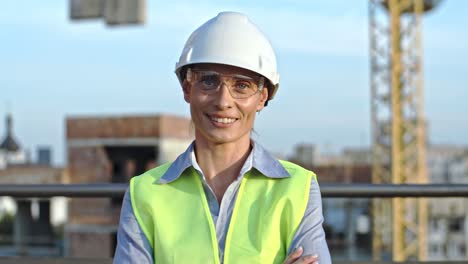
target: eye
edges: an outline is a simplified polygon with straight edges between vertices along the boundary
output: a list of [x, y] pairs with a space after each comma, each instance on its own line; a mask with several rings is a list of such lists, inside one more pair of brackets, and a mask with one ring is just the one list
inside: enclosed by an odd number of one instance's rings
[[205, 75], [207, 76], [202, 76], [199, 82], [199, 83], [203, 85], [205, 89], [215, 88], [217, 87], [219, 82], [219, 78], [217, 76], [213, 75]]
[[243, 80], [241, 81], [236, 81], [235, 88], [236, 91], [242, 93], [250, 93], [254, 90], [254, 86], [251, 82]]

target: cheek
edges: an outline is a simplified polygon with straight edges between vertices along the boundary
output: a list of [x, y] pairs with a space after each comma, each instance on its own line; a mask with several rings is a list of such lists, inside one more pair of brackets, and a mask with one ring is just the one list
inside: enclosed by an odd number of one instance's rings
[[239, 105], [239, 108], [243, 114], [246, 119], [254, 121], [257, 111], [258, 106], [257, 101], [256, 99], [255, 102], [246, 103], [246, 104]]
[[201, 95], [192, 93], [190, 96], [190, 109], [195, 112], [200, 110], [207, 104], [207, 100], [206, 96]]
[[198, 102], [194, 102], [192, 101], [190, 105], [190, 110], [192, 118], [193, 119], [199, 119], [199, 117], [202, 113], [201, 107], [196, 103]]

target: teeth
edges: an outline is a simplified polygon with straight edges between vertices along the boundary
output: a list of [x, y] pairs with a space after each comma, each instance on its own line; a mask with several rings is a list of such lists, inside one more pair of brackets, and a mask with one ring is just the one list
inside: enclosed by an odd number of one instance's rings
[[211, 117], [211, 121], [212, 120], [219, 123], [228, 124], [232, 123], [237, 120], [233, 118], [221, 118]]

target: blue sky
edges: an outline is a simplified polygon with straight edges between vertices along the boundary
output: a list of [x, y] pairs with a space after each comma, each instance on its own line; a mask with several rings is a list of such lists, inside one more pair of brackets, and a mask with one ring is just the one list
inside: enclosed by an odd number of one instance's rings
[[[277, 96], [258, 117], [255, 129], [261, 143], [274, 152], [288, 154], [298, 142], [316, 143], [320, 148], [337, 149], [346, 146], [370, 145], [370, 105], [367, 0], [332, 0], [326, 1], [285, 0], [275, 1], [214, 1], [202, 0], [158, 1], [148, 0], [147, 23], [143, 26], [108, 28], [99, 19], [72, 23], [68, 17], [68, 0], [53, 1], [3, 0], [0, 12], [0, 136], [4, 135], [3, 117], [9, 109], [13, 114], [15, 134], [23, 146], [34, 153], [37, 146], [48, 145], [53, 146], [55, 163], [64, 164], [65, 140], [64, 121], [67, 116], [93, 116], [167, 113], [188, 116], [189, 112], [173, 71], [185, 41], [194, 29], [221, 11], [229, 10], [244, 12], [268, 35], [277, 52], [281, 83]], [[468, 33], [468, 1], [445, 1], [438, 9], [424, 17], [425, 115], [429, 122], [429, 136], [432, 143], [468, 144]]]

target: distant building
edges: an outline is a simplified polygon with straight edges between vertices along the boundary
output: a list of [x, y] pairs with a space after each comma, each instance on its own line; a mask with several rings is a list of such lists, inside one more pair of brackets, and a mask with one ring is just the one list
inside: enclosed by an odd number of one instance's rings
[[[468, 203], [467, 199], [461, 198], [429, 198], [428, 247], [428, 258], [435, 261], [454, 260], [468, 260], [468, 218], [467, 214], [468, 210]], [[434, 145], [428, 148], [427, 159], [429, 178], [432, 183], [445, 183], [454, 184], [459, 183], [468, 184], [468, 149], [460, 146]]]
[[315, 144], [302, 143], [295, 146], [293, 154], [290, 157], [290, 159], [302, 164], [306, 164], [318, 166], [339, 165], [351, 164], [356, 165], [370, 165], [372, 162], [372, 152], [370, 148], [360, 147], [349, 147], [345, 148], [340, 152], [333, 152], [320, 150]]
[[[71, 183], [81, 184], [90, 183], [126, 183], [134, 176], [163, 163], [173, 160], [186, 149], [193, 139], [190, 123], [190, 119], [166, 115], [149, 116], [97, 117], [75, 117], [67, 118], [66, 125], [66, 132], [68, 164]], [[66, 226], [66, 233], [67, 255], [74, 257], [112, 257], [117, 242], [116, 236], [122, 199], [96, 198], [80, 198], [78, 199], [70, 199], [69, 208], [69, 221]]]
[[[324, 226], [330, 251], [333, 252], [333, 260], [344, 260], [353, 261], [369, 259], [371, 255], [371, 239], [370, 200], [363, 198], [327, 198], [322, 200], [324, 220]], [[315, 146], [310, 144], [302, 144], [295, 148], [296, 152], [291, 156], [290, 160], [314, 172], [317, 176], [318, 181], [321, 185], [325, 183], [336, 184], [371, 183], [371, 167], [369, 163], [363, 162], [353, 162], [364, 160], [367, 154], [365, 150], [355, 151], [350, 149], [345, 153], [333, 154], [327, 153], [322, 155]], [[354, 153], [360, 153], [355, 156]]]
[[51, 162], [52, 153], [50, 148], [48, 147], [43, 147], [45, 146], [38, 148], [38, 152], [37, 163], [41, 165], [51, 165], [52, 161]]
[[[62, 255], [62, 249], [56, 244], [56, 235], [54, 230], [55, 226], [62, 224], [66, 221], [65, 216], [66, 209], [64, 199], [59, 197], [48, 199], [13, 199], [9, 197], [0, 197], [0, 218], [4, 215], [15, 215], [15, 219], [13, 231], [10, 235], [12, 240], [12, 246], [7, 245], [0, 248], [1, 254], [12, 255]], [[54, 184], [66, 182], [66, 175], [63, 169], [50, 166], [50, 164], [38, 164], [33, 162], [27, 158], [26, 152], [22, 150], [13, 133], [11, 115], [7, 115], [6, 122], [7, 132], [5, 138], [1, 141], [0, 150], [0, 184]]]
[[317, 164], [317, 159], [319, 155], [318, 150], [315, 145], [302, 143], [295, 146], [294, 152], [292, 157], [290, 158], [293, 160], [297, 161], [298, 163], [305, 164], [313, 165]]
[[363, 165], [367, 164], [368, 165], [372, 164], [372, 150], [369, 148], [362, 147], [360, 148], [346, 148], [342, 151], [343, 159], [346, 164], [358, 164]]

